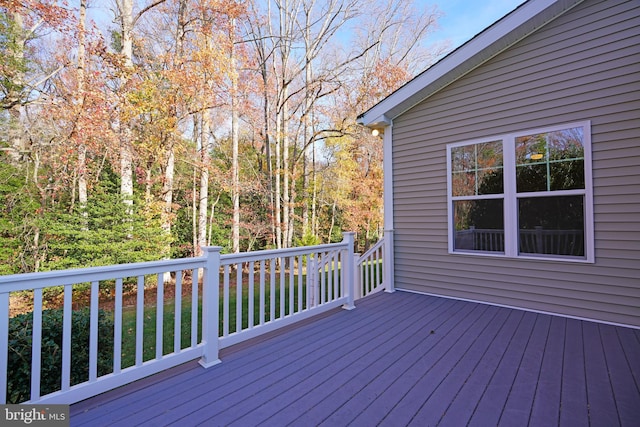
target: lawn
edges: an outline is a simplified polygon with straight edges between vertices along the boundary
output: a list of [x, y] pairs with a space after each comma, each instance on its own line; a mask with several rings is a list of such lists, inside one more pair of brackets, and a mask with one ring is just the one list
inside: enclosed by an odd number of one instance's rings
[[[281, 295], [284, 295], [284, 315], [290, 315], [290, 301], [293, 296], [293, 307], [294, 313], [300, 311], [298, 296], [300, 291], [296, 283], [291, 290], [287, 277], [283, 293], [277, 283], [273, 288], [273, 298], [271, 298], [271, 288], [269, 284], [265, 284], [264, 309], [264, 322], [274, 319], [281, 317]], [[135, 305], [123, 308], [122, 317], [122, 358], [121, 367], [125, 368], [134, 365], [136, 361], [136, 347], [137, 313]], [[143, 351], [142, 362], [156, 358], [156, 327], [157, 307], [146, 304], [144, 310], [142, 347]], [[162, 355], [173, 353], [175, 344], [175, 324], [176, 308], [175, 299], [166, 299], [163, 306], [162, 327]], [[228, 325], [224, 325], [225, 311], [223, 293], [222, 288], [220, 292], [219, 313], [220, 313], [219, 332], [220, 337], [225, 332], [232, 333], [236, 331], [237, 321], [237, 294], [235, 286], [229, 290], [227, 309]], [[254, 326], [260, 323], [261, 308], [260, 286], [254, 283], [252, 296], [254, 302], [252, 315], [248, 316], [250, 295], [248, 286], [243, 286], [241, 312], [242, 329], [246, 329], [249, 324], [250, 316]], [[180, 349], [191, 347], [192, 337], [192, 302], [191, 295], [181, 298], [180, 311]], [[196, 342], [200, 342], [202, 331], [202, 301], [199, 297], [197, 311], [197, 337]], [[306, 291], [303, 286], [301, 298], [302, 302], [302, 309], [306, 308]]]
[[[262, 312], [264, 323], [291, 314], [292, 308], [294, 313], [307, 308], [306, 274], [302, 274], [300, 280], [298, 275], [287, 274], [267, 275], [264, 287], [264, 294], [261, 298], [259, 283], [254, 283], [250, 292], [251, 286], [245, 282], [242, 287], [241, 319], [242, 329], [247, 329], [250, 320], [253, 326], [259, 325]], [[122, 331], [122, 358], [121, 367], [124, 368], [135, 365], [137, 314], [135, 305], [123, 308]], [[226, 296], [221, 285], [219, 307], [220, 319], [218, 332], [221, 336], [236, 332], [238, 320], [237, 311], [237, 286], [231, 285]], [[156, 358], [156, 306], [147, 302], [144, 309], [142, 353], [142, 362]], [[175, 344], [175, 299], [170, 291], [171, 298], [166, 298], [163, 307], [162, 335], [163, 355], [173, 353]], [[180, 349], [188, 348], [192, 342], [192, 296], [188, 294], [181, 297], [180, 312]], [[382, 263], [377, 261], [378, 266], [369, 272], [372, 276], [365, 280], [371, 284], [381, 281], [382, 273]], [[197, 336], [194, 342], [200, 342], [202, 330], [202, 303], [199, 297], [197, 312]], [[324, 282], [324, 290], [319, 297], [331, 295], [335, 289], [329, 289], [328, 284]], [[236, 278], [232, 271], [227, 283], [236, 284]], [[253, 300], [252, 313], [249, 313], [249, 299]], [[264, 303], [264, 311], [260, 312], [261, 303]], [[228, 301], [225, 312], [224, 300]], [[280, 288], [280, 283], [284, 283], [284, 289]], [[271, 279], [276, 279], [271, 287]], [[303, 285], [300, 290], [299, 279]], [[338, 279], [340, 276], [340, 271], [338, 266]], [[293, 288], [289, 285], [293, 279]], [[283, 300], [285, 307], [280, 307]]]

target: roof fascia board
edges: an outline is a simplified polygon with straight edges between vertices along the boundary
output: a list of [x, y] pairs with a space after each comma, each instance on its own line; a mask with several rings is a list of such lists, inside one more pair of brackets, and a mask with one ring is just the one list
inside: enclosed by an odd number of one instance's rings
[[381, 129], [391, 125], [392, 121], [385, 115], [383, 115], [376, 118], [368, 123], [367, 126], [373, 129]]
[[493, 57], [584, 0], [529, 0], [486, 29], [381, 101], [358, 118], [359, 123], [369, 127], [377, 125], [380, 117], [392, 120]]

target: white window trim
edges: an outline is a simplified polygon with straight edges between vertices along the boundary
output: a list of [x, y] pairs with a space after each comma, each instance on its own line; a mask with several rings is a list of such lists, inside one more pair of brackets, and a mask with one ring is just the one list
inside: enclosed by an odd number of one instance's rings
[[[464, 255], [523, 259], [545, 261], [583, 263], [595, 263], [594, 234], [593, 194], [591, 132], [591, 122], [587, 121], [567, 123], [540, 128], [531, 129], [479, 139], [448, 144], [446, 148], [447, 170], [447, 193], [448, 253], [456, 255]], [[540, 196], [541, 192], [525, 193], [517, 194], [516, 185], [515, 138], [520, 136], [551, 132], [576, 127], [584, 127], [583, 143], [584, 149], [585, 189], [552, 191], [554, 196], [573, 195], [584, 195], [584, 210], [585, 228], [584, 233], [585, 257], [571, 257], [523, 254], [518, 254], [517, 211], [517, 197]], [[496, 195], [472, 196], [468, 198], [475, 200], [479, 199], [504, 198], [504, 216], [505, 252], [501, 253], [474, 251], [454, 251], [453, 200], [464, 200], [465, 197], [452, 197], [451, 149], [456, 147], [489, 142], [501, 140], [503, 144], [504, 193]]]

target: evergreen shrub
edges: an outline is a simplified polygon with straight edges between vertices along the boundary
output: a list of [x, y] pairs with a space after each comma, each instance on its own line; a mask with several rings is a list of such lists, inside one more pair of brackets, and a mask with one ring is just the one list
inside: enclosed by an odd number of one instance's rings
[[[19, 403], [29, 400], [31, 395], [31, 378], [33, 323], [33, 311], [10, 318], [9, 329], [7, 387], [7, 403]], [[63, 310], [59, 309], [43, 310], [42, 319], [42, 338], [40, 395], [45, 395], [61, 389], [62, 353]], [[90, 309], [72, 310], [71, 343], [71, 386], [89, 380]], [[114, 325], [110, 312], [99, 310], [98, 317], [98, 377], [112, 372], [114, 341], [113, 337]]]

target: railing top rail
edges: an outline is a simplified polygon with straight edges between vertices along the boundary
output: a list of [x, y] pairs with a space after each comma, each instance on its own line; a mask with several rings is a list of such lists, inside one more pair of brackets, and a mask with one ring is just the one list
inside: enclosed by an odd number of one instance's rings
[[[206, 257], [195, 257], [191, 258], [175, 259], [94, 267], [54, 271], [28, 273], [0, 276], [0, 293], [19, 291], [56, 286], [137, 276], [142, 275], [169, 272], [184, 269], [201, 268], [205, 266]], [[221, 255], [221, 265], [227, 265], [240, 262], [247, 262], [273, 258], [308, 254], [327, 251], [344, 249], [348, 247], [345, 242], [293, 248], [256, 251], [233, 254], [227, 254]]]
[[377, 242], [362, 255], [361, 254], [360, 259], [363, 259], [367, 257], [384, 245], [384, 237]]
[[264, 250], [260, 251], [245, 252], [232, 254], [225, 254], [221, 255], [221, 264], [224, 265], [240, 262], [259, 261], [257, 260], [269, 259], [279, 257], [284, 257], [322, 252], [334, 250], [346, 249], [348, 245], [344, 242], [339, 243], [325, 244], [320, 245], [281, 249]]
[[137, 276], [142, 275], [169, 272], [184, 269], [201, 268], [205, 266], [206, 259], [202, 257], [188, 258], [154, 261], [75, 269], [29, 273], [0, 276], [0, 293], [17, 291], [79, 283]]

